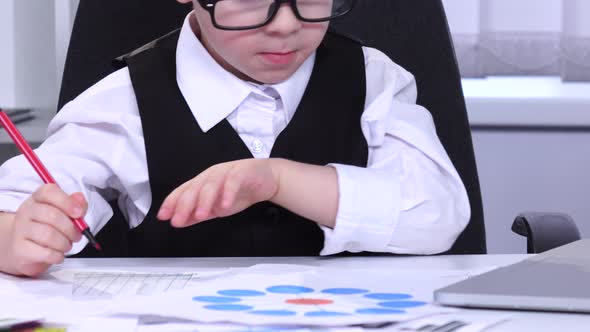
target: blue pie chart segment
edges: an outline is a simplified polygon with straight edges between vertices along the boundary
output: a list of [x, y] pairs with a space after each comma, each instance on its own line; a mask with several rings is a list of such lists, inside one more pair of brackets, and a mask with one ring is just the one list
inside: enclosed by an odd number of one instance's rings
[[299, 286], [284, 285], [281, 285], [277, 286], [273, 286], [266, 289], [267, 291], [271, 293], [284, 294], [301, 294], [314, 292], [315, 291], [311, 288]]

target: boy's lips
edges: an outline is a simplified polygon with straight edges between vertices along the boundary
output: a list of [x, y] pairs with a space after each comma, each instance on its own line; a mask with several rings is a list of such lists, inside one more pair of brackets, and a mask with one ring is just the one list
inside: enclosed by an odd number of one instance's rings
[[291, 63], [295, 60], [296, 56], [296, 51], [291, 51], [287, 52], [261, 52], [259, 53], [265, 62], [276, 65], [286, 65]]

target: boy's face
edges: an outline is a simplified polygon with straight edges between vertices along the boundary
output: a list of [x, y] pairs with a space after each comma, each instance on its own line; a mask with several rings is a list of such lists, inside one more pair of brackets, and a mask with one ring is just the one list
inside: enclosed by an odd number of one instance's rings
[[[263, 27], [251, 30], [235, 31], [222, 30], [214, 27], [209, 13], [205, 10], [194, 0], [194, 16], [191, 23], [193, 28], [200, 36], [200, 40], [214, 58], [226, 69], [240, 78], [260, 83], [273, 84], [282, 82], [290, 77], [319, 45], [325, 36], [329, 22], [315, 23], [303, 22], [297, 19], [288, 4], [283, 4], [273, 20]], [[188, 3], [192, 0], [177, 0], [183, 3]]]

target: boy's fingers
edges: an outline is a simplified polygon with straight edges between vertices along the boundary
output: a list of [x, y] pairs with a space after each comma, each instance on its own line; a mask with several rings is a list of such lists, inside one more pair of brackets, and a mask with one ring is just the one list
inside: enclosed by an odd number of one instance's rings
[[189, 186], [192, 181], [188, 181], [172, 191], [165, 199], [157, 215], [158, 219], [163, 220], [167, 220], [171, 219], [174, 214], [177, 204], [178, 199], [182, 194]]
[[80, 232], [75, 226], [71, 219], [56, 207], [46, 204], [41, 204], [37, 203], [31, 208], [30, 217], [35, 222], [47, 224], [59, 231], [71, 242], [76, 242], [80, 240], [82, 236]]
[[226, 210], [231, 208], [234, 203], [239, 191], [241, 187], [241, 180], [237, 177], [228, 178], [224, 185], [222, 198], [221, 203], [222, 210]]
[[88, 203], [83, 194], [79, 192], [78, 192], [70, 195], [70, 197], [86, 211], [88, 206]]
[[65, 257], [63, 253], [50, 248], [45, 247], [30, 241], [24, 241], [21, 252], [24, 253], [19, 260], [21, 263], [18, 269], [20, 273], [29, 276], [37, 276], [43, 272], [51, 265], [62, 263]]
[[54, 184], [47, 184], [44, 185], [34, 192], [32, 196], [35, 201], [55, 206], [63, 211], [73, 218], [82, 217], [84, 212], [84, 207], [79, 204], [56, 185]]
[[72, 249], [72, 242], [67, 239], [63, 234], [54, 228], [46, 224], [37, 222], [34, 222], [29, 225], [28, 231], [25, 237], [28, 240], [43, 247], [48, 248], [61, 253], [65, 253]]
[[42, 263], [22, 263], [17, 267], [17, 271], [13, 274], [34, 278], [39, 276], [44, 272], [48, 270], [51, 265], [52, 264]]
[[202, 188], [197, 201], [194, 217], [197, 221], [203, 221], [211, 218], [210, 214], [213, 206], [216, 201], [220, 195], [219, 194], [222, 185], [222, 181], [215, 182], [209, 182], [205, 184]]
[[171, 220], [172, 225], [176, 227], [180, 227], [187, 226], [192, 220], [192, 216], [199, 194], [200, 189], [196, 184], [187, 188], [177, 200], [176, 206], [174, 212], [174, 214]]

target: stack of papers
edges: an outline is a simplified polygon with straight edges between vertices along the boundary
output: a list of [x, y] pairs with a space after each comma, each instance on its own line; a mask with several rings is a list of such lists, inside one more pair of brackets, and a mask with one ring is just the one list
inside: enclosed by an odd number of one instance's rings
[[83, 331], [104, 330], [131, 331], [223, 331], [234, 332], [257, 331], [363, 331], [369, 328], [382, 328], [393, 331], [403, 327], [403, 331], [429, 331], [428, 329], [440, 331], [478, 331], [506, 319], [506, 315], [468, 316], [467, 311], [438, 306], [432, 303], [432, 294], [434, 290], [484, 271], [429, 271], [427, 276], [423, 270], [409, 271], [375, 271], [369, 276], [364, 270], [342, 269], [273, 264], [208, 273], [180, 271], [173, 273], [141, 273], [130, 271], [57, 270], [43, 278], [26, 280], [0, 275], [0, 288], [5, 295], [0, 302], [0, 311], [6, 316], [26, 319], [42, 317], [47, 324], [58, 326], [69, 326], [68, 331]]

